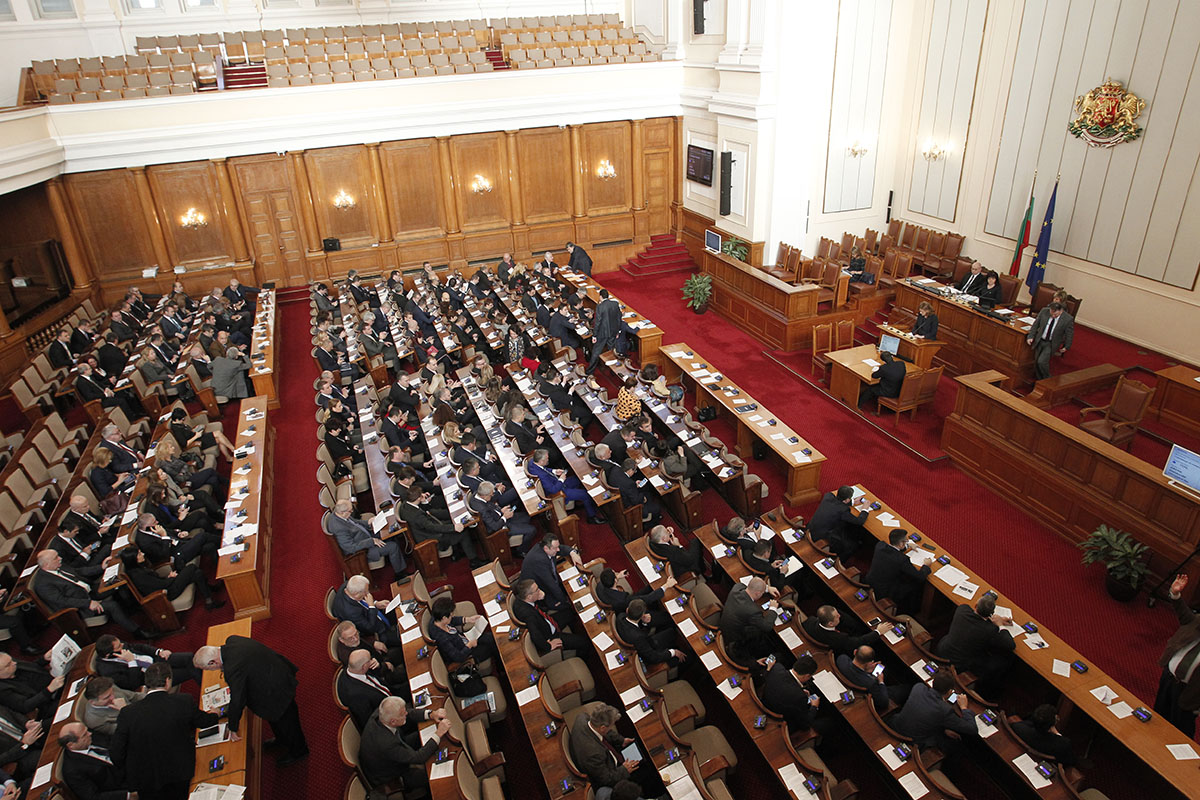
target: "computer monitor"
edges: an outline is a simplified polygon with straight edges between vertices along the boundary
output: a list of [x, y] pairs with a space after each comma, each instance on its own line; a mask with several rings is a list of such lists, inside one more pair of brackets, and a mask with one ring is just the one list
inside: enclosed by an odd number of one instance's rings
[[1200, 454], [1186, 449], [1177, 445], [1173, 446], [1163, 470], [1164, 476], [1168, 478], [1171, 483], [1187, 489], [1196, 494], [1200, 494]]
[[720, 253], [722, 245], [722, 238], [720, 234], [711, 230], [705, 230], [705, 249], [714, 253]]
[[882, 334], [878, 347], [881, 353], [886, 352], [896, 355], [900, 341], [898, 337], [886, 334]]

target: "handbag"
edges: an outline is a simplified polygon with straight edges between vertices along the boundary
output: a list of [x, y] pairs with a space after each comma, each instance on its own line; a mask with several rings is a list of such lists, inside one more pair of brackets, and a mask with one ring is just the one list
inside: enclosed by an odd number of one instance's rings
[[476, 666], [472, 661], [468, 660], [459, 665], [452, 676], [451, 690], [458, 699], [476, 697], [486, 692], [486, 685]]
[[112, 492], [98, 503], [104, 515], [109, 516], [123, 512], [128, 504], [128, 498], [124, 493], [116, 492]]
[[716, 408], [713, 406], [706, 406], [698, 411], [696, 415], [696, 420], [702, 423], [714, 420], [717, 415]]

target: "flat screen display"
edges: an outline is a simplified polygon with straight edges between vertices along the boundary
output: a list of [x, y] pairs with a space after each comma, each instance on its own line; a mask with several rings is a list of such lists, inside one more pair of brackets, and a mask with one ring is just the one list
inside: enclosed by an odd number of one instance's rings
[[714, 151], [694, 145], [689, 145], [687, 151], [687, 168], [686, 173], [687, 179], [708, 186], [712, 186], [713, 180]]
[[1163, 470], [1164, 476], [1193, 490], [1200, 493], [1200, 454], [1174, 444]]
[[882, 334], [879, 346], [880, 353], [887, 352], [894, 355], [897, 353], [899, 344], [899, 338], [888, 334]]
[[705, 230], [705, 248], [711, 252], [716, 253], [721, 252], [722, 240], [721, 236], [717, 232], [710, 230]]

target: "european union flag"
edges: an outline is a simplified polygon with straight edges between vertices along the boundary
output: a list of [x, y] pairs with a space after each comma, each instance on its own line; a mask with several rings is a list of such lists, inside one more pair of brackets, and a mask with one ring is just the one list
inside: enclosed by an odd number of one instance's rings
[[1057, 180], [1047, 207], [1037, 246], [1036, 252], [1031, 264], [1026, 280], [1026, 284], [1031, 295], [1033, 294], [1037, 286], [1044, 278], [1045, 267], [1047, 262], [1054, 214], [1058, 182]]

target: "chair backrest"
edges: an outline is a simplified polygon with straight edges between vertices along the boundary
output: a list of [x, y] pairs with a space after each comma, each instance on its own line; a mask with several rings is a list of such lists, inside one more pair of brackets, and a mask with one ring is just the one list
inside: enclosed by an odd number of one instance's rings
[[896, 271], [898, 252], [894, 249], [889, 249], [885, 254], [882, 264], [881, 276], [896, 277]]
[[878, 232], [871, 229], [866, 229], [864, 243], [866, 251], [871, 253], [875, 252], [878, 236]]
[[975, 260], [959, 256], [956, 260], [954, 269], [951, 278], [951, 282], [956, 285], [962, 281], [970, 271]]
[[901, 241], [901, 246], [904, 248], [911, 248], [917, 231], [917, 226], [910, 224], [906, 224]]
[[339, 755], [346, 766], [357, 769], [360, 744], [360, 734], [351, 717], [347, 715], [339, 727], [338, 742]]
[[912, 252], [906, 252], [898, 255], [896, 264], [895, 277], [899, 279], [908, 277], [912, 268], [914, 258]]
[[[936, 394], [940, 379], [944, 370], [944, 366], [938, 366], [938, 367], [926, 370], [920, 374], [920, 386], [915, 401], [918, 406], [932, 401]], [[907, 375], [905, 382], [907, 384]]]
[[932, 257], [938, 257], [942, 253], [946, 237], [945, 233], [939, 232], [934, 232], [930, 235], [925, 253]]
[[898, 219], [893, 219], [889, 222], [886, 234], [889, 237], [893, 239], [898, 239], [903, 223], [903, 222]]
[[999, 277], [999, 283], [1002, 289], [1001, 304], [1010, 306], [1015, 303], [1022, 283], [1020, 277], [1002, 274]]
[[914, 244], [914, 250], [922, 252], [926, 251], [931, 232], [928, 228], [921, 227], [917, 232]]
[[1107, 415], [1109, 419], [1121, 422], [1140, 421], [1143, 417], [1154, 394], [1154, 389], [1139, 381], [1127, 379], [1126, 375], [1121, 375], [1111, 401]]

